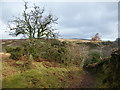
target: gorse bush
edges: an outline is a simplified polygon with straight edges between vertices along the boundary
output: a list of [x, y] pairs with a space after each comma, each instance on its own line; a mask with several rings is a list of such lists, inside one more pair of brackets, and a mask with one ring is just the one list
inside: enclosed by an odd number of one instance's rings
[[40, 58], [44, 58], [49, 60], [50, 61], [64, 62], [65, 53], [67, 53], [66, 47], [66, 43], [65, 42], [61, 42], [57, 40], [35, 40], [29, 41], [29, 40], [23, 43], [18, 47], [7, 47], [6, 50], [7, 52], [11, 53], [11, 58], [17, 60], [21, 57], [21, 56], [26, 55], [29, 57], [29, 55], [32, 55], [33, 59], [36, 60]]
[[41, 57], [42, 57], [51, 61], [55, 61], [60, 63], [64, 63], [65, 59], [64, 56], [65, 58], [65, 53], [67, 53], [66, 47], [65, 44], [59, 41], [55, 40], [51, 40], [51, 41], [46, 42], [45, 47], [44, 45], [41, 49]]
[[36, 39], [31, 41], [27, 40], [26, 41], [21, 43], [22, 44], [15, 48], [14, 47], [10, 47], [6, 48], [7, 52], [11, 53], [11, 58], [14, 59], [18, 60], [20, 57], [26, 55], [28, 58], [29, 60], [29, 56], [32, 55], [33, 59], [34, 60], [39, 61], [39, 57], [40, 58], [46, 59], [50, 61], [54, 61], [60, 63], [64, 63], [65, 65], [69, 65], [73, 64], [77, 65], [81, 65], [83, 64], [83, 60], [85, 60], [87, 58], [88, 54], [88, 47], [83, 44], [79, 45], [78, 44], [70, 43], [64, 41], [62, 42], [58, 40], [54, 39], [44, 40], [45, 39], [36, 40]]
[[22, 55], [23, 57], [24, 52], [24, 48], [20, 47], [7, 47], [6, 50], [8, 53], [11, 53], [10, 59], [11, 58], [15, 60], [18, 60]]
[[100, 61], [100, 53], [98, 52], [94, 52], [90, 54], [91, 64], [94, 63], [95, 63], [99, 61]]
[[88, 57], [85, 61], [84, 64], [84, 66], [87, 66], [89, 64], [97, 63], [101, 61], [101, 60], [100, 56], [101, 58], [100, 52], [96, 51], [92, 52], [89, 52]]
[[99, 51], [98, 50], [96, 51], [89, 51], [91, 50], [91, 46], [87, 44], [77, 44], [69, 42], [65, 42], [65, 41], [62, 42], [58, 40], [54, 39], [47, 39], [49, 40], [41, 39], [36, 39], [32, 40], [25, 40], [27, 41], [20, 43], [22, 44], [16, 47], [10, 47], [6, 48], [6, 51], [10, 53], [11, 53], [11, 58], [14, 59], [18, 60], [20, 57], [25, 55], [29, 58], [28, 59], [30, 58], [30, 54], [32, 56], [33, 60], [38, 61], [40, 61], [41, 57], [44, 60], [54, 61], [60, 63], [64, 63], [66, 65], [71, 65], [73, 64], [81, 66], [95, 63], [100, 61], [100, 56], [101, 56]]

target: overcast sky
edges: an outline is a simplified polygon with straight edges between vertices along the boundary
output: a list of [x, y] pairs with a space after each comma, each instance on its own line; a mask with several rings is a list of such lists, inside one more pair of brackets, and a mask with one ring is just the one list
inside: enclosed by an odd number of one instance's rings
[[[90, 38], [96, 34], [97, 33], [99, 33], [102, 40], [115, 40], [118, 36], [118, 3], [116, 2], [77, 2], [49, 2], [44, 3], [38, 2], [35, 4], [41, 7], [45, 6], [46, 12], [51, 12], [56, 16], [59, 18], [58, 23], [59, 24], [55, 27], [57, 28], [60, 35], [59, 39], [60, 38], [79, 38], [86, 39]], [[11, 38], [15, 38], [17, 37], [12, 37], [6, 32], [4, 31], [8, 30], [6, 28], [7, 22], [13, 19], [13, 16], [17, 16], [19, 17], [21, 16], [21, 12], [23, 12], [23, 7], [24, 3], [12, 2], [6, 2], [2, 3], [1, 1], [0, 6], [0, 12], [1, 10], [2, 14], [0, 14], [0, 34], [2, 34], [2, 38], [5, 39]], [[29, 3], [28, 5], [33, 5], [33, 3]], [[16, 38], [21, 38], [20, 36]]]

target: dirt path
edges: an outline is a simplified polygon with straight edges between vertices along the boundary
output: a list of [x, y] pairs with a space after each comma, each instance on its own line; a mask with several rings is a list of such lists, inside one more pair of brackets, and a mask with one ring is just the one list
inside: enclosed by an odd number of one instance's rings
[[85, 75], [83, 75], [81, 80], [80, 81], [79, 88], [93, 88], [94, 86], [94, 75], [92, 73], [85, 71]]

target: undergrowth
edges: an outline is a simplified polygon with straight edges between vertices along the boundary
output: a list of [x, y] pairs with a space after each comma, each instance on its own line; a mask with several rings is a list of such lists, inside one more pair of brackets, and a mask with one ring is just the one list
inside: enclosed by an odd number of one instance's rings
[[[28, 70], [25, 71], [21, 73], [17, 73], [8, 77], [9, 78], [4, 78], [3, 81], [3, 88], [60, 88], [75, 87], [75, 84], [76, 86], [78, 81], [80, 78], [80, 74], [81, 76], [83, 72], [77, 67], [68, 67], [64, 66], [60, 67], [47, 67], [47, 69], [44, 65], [45, 62], [35, 62], [33, 63], [34, 67], [32, 69]], [[73, 82], [74, 84], [71, 87], [71, 85]]]

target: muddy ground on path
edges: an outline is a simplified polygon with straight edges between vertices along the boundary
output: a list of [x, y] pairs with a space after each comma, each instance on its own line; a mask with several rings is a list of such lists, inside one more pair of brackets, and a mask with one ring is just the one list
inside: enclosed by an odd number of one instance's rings
[[94, 77], [93, 73], [91, 73], [87, 71], [85, 71], [85, 74], [81, 76], [81, 78], [78, 88], [93, 88], [94, 86]]

